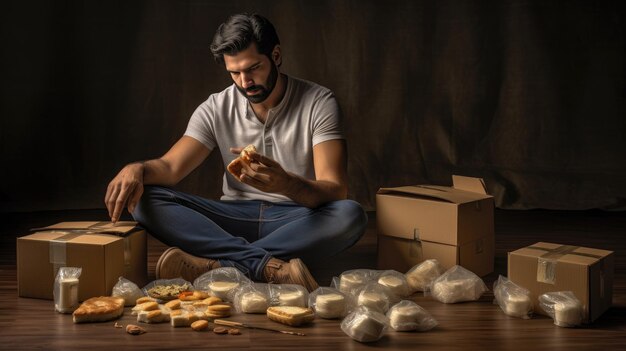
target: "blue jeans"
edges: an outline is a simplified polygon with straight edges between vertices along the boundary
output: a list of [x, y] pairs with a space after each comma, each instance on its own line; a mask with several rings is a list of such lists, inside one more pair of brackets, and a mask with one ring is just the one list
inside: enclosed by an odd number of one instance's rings
[[132, 216], [155, 237], [167, 245], [176, 246], [193, 255], [218, 260], [222, 267], [235, 267], [252, 279], [263, 280], [263, 269], [268, 260], [273, 257], [285, 260], [297, 257], [308, 263], [314, 263], [318, 260], [338, 253], [355, 244], [365, 232], [368, 216], [357, 202], [350, 200], [343, 200], [331, 202], [314, 209], [304, 207], [292, 202], [281, 202], [277, 203], [250, 200], [230, 201], [221, 201], [211, 200], [158, 186], [145, 186], [143, 195]]

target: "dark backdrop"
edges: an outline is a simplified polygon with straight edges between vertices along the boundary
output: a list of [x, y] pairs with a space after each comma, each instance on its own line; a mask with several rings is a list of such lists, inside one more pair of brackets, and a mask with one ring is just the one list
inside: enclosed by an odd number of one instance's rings
[[[624, 107], [624, 14], [617, 1], [340, 1], [221, 1], [5, 1], [0, 11], [2, 47], [0, 56], [1, 94], [0, 155], [2, 159], [0, 205], [2, 212], [103, 207], [102, 199], [108, 181], [128, 162], [160, 156], [181, 136], [194, 109], [211, 94], [231, 84], [223, 68], [213, 62], [208, 48], [216, 27], [232, 12], [260, 12], [274, 22], [282, 40], [285, 73], [320, 83], [335, 91], [344, 112], [349, 151], [350, 197], [361, 202], [369, 211], [375, 208], [375, 193], [379, 187], [422, 183], [449, 184], [452, 173], [483, 177], [499, 208], [622, 209], [626, 206], [626, 131]], [[215, 153], [180, 185], [181, 189], [214, 198], [220, 196], [222, 167]]]

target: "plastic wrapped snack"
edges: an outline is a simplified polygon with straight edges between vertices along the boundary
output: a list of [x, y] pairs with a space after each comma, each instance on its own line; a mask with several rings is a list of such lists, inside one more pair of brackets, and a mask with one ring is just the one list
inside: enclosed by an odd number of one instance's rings
[[269, 284], [270, 298], [270, 306], [286, 306], [307, 307], [308, 295], [308, 291], [303, 286], [295, 284]]
[[326, 319], [344, 318], [354, 307], [353, 299], [352, 295], [342, 293], [342, 292], [334, 288], [328, 287], [321, 287], [309, 294], [308, 305], [315, 311], [317, 316]]
[[383, 314], [387, 312], [392, 303], [392, 294], [388, 288], [375, 282], [370, 282], [357, 291], [356, 294], [357, 305], [367, 307], [372, 310]]
[[269, 291], [268, 284], [260, 283], [255, 283], [253, 284], [244, 286], [238, 290], [234, 297], [234, 305], [237, 312], [244, 313], [261, 313], [265, 314], [270, 302]]
[[572, 291], [562, 291], [560, 292], [549, 292], [539, 296], [539, 302], [540, 306], [548, 315], [554, 319], [554, 324], [561, 327], [573, 327], [581, 325], [583, 317], [583, 305], [576, 297]]
[[338, 279], [338, 284], [335, 280], [335, 288], [344, 293], [349, 294], [353, 294], [359, 289], [377, 277], [378, 271], [366, 269], [357, 269], [343, 272]]
[[180, 294], [189, 291], [193, 291], [193, 287], [191, 283], [181, 278], [176, 278], [174, 279], [161, 279], [153, 281], [144, 286], [142, 290], [144, 294], [161, 301], [167, 301], [177, 299]]
[[341, 327], [342, 331], [353, 339], [360, 342], [372, 342], [380, 340], [388, 328], [389, 320], [384, 314], [371, 310], [363, 306], [359, 306], [341, 322]]
[[510, 316], [526, 319], [529, 319], [533, 311], [533, 306], [530, 297], [530, 292], [526, 289], [516, 284], [505, 277], [500, 275], [494, 285], [493, 289], [495, 298], [494, 302], [498, 304], [504, 313]]
[[387, 312], [387, 316], [389, 319], [389, 323], [392, 328], [397, 331], [426, 331], [431, 329], [438, 325], [438, 322], [423, 308], [412, 301], [407, 300], [403, 300], [396, 304]]
[[377, 282], [381, 285], [386, 286], [393, 294], [399, 298], [404, 298], [411, 294], [407, 280], [405, 275], [399, 272], [392, 270], [387, 270], [380, 273], [378, 277]]
[[222, 267], [210, 271], [203, 274], [194, 280], [194, 287], [197, 289], [207, 291], [212, 295], [220, 298], [225, 301], [233, 301], [236, 293], [240, 287], [252, 284], [252, 282], [237, 269], [233, 267]]
[[79, 278], [83, 268], [71, 267], [61, 267], [58, 271], [55, 280], [53, 290], [54, 303], [56, 311], [62, 313], [71, 313], [79, 307], [78, 293], [79, 285]]
[[437, 300], [444, 303], [454, 303], [466, 301], [474, 301], [479, 299], [484, 292], [489, 291], [482, 279], [472, 272], [460, 266], [456, 265], [451, 268], [439, 277], [433, 282], [430, 290], [433, 297]]
[[125, 306], [134, 306], [139, 298], [145, 296], [141, 289], [137, 285], [131, 281], [123, 277], [119, 277], [118, 281], [115, 285], [112, 290], [111, 296], [116, 297], [120, 297], [124, 298], [125, 302]]
[[429, 259], [413, 267], [405, 274], [411, 293], [422, 291], [427, 291], [433, 281], [446, 271], [444, 269], [437, 259]]

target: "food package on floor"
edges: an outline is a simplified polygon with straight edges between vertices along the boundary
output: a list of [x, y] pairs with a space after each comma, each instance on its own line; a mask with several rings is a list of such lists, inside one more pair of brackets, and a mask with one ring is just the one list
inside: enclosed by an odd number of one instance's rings
[[270, 302], [269, 284], [259, 283], [255, 283], [243, 287], [238, 290], [234, 298], [234, 306], [237, 312], [244, 313], [261, 313], [265, 314]]
[[221, 267], [205, 273], [194, 280], [194, 287], [199, 290], [207, 291], [212, 295], [221, 298], [222, 300], [232, 302], [238, 289], [246, 285], [252, 284], [251, 280], [244, 275], [237, 269], [233, 267]]
[[446, 271], [437, 259], [428, 259], [412, 267], [406, 274], [407, 281], [412, 294], [419, 291], [427, 292], [433, 281]]
[[388, 328], [389, 322], [388, 318], [383, 314], [372, 310], [364, 306], [359, 306], [345, 318], [341, 323], [341, 327], [342, 331], [353, 339], [360, 342], [372, 342], [380, 340], [383, 336]]
[[443, 303], [454, 303], [468, 301], [477, 301], [488, 289], [482, 279], [472, 272], [458, 265], [451, 268], [434, 281], [430, 290], [433, 298]]
[[62, 313], [72, 313], [79, 305], [78, 290], [79, 292], [79, 278], [83, 269], [76, 267], [60, 267], [56, 277], [53, 290], [54, 303], [56, 311]]
[[364, 269], [347, 270], [341, 274], [338, 279], [333, 279], [333, 287], [339, 290], [344, 293], [354, 295], [355, 291], [361, 288], [368, 283], [373, 280], [377, 279], [379, 273], [380, 272], [376, 270]]
[[270, 298], [270, 306], [289, 306], [306, 307], [309, 293], [303, 286], [295, 284], [269, 284]]
[[364, 306], [374, 311], [385, 314], [391, 305], [392, 305], [394, 296], [388, 288], [374, 281], [367, 284], [360, 289], [356, 291], [356, 300], [358, 306]]
[[495, 298], [494, 302], [498, 304], [504, 313], [510, 316], [519, 318], [528, 319], [531, 317], [533, 310], [533, 305], [530, 296], [530, 292], [526, 289], [514, 283], [507, 278], [500, 275], [494, 285], [493, 289]]
[[397, 331], [427, 331], [438, 325], [438, 323], [432, 316], [432, 315], [423, 308], [412, 301], [407, 300], [403, 300], [391, 307], [387, 314], [391, 328]]
[[583, 318], [583, 307], [581, 301], [570, 291], [563, 291], [559, 292], [549, 292], [544, 294], [539, 297], [539, 302], [540, 306], [548, 315], [554, 319], [554, 324], [561, 327], [573, 327], [581, 325]]
[[186, 292], [193, 291], [193, 285], [189, 282], [181, 278], [176, 278], [174, 279], [159, 279], [151, 282], [144, 286], [142, 290], [145, 295], [161, 301], [167, 301], [177, 299], [179, 295]]
[[320, 287], [309, 294], [308, 305], [311, 309], [312, 307], [318, 317], [326, 319], [344, 318], [354, 307], [353, 296], [349, 294], [346, 294], [332, 287]]
[[145, 296], [141, 289], [133, 282], [123, 277], [119, 277], [118, 281], [112, 290], [111, 296], [124, 298], [125, 302], [125, 306], [134, 306], [139, 298]]
[[394, 270], [385, 270], [380, 273], [377, 280], [378, 284], [385, 286], [396, 296], [400, 299], [408, 296], [411, 294], [406, 276], [403, 274]]

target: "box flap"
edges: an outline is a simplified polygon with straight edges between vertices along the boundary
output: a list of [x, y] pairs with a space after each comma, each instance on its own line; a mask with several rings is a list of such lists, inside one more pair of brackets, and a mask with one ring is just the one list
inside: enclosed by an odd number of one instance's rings
[[418, 197], [444, 201], [455, 204], [466, 203], [492, 197], [488, 195], [479, 194], [463, 190], [455, 189], [450, 187], [429, 185], [415, 185], [413, 186], [406, 186], [391, 188], [380, 188], [377, 194], [390, 194], [401, 195], [411, 197]]
[[542, 242], [538, 242], [534, 244], [514, 251], [511, 253], [518, 255], [536, 258], [551, 258], [557, 260], [557, 262], [569, 263], [583, 265], [591, 265], [612, 253], [611, 251], [582, 247], [570, 246], [558, 244]]
[[475, 193], [487, 195], [488, 194], [486, 188], [484, 181], [480, 178], [466, 177], [465, 176], [453, 175], [452, 177], [453, 183], [453, 187], [456, 189], [463, 190]]
[[137, 222], [131, 221], [120, 221], [115, 223], [111, 222], [83, 221], [81, 222], [63, 222], [45, 227], [31, 229], [31, 231], [45, 231], [58, 230], [70, 232], [91, 233], [99, 233], [117, 235], [123, 236], [140, 229], [137, 226]]

